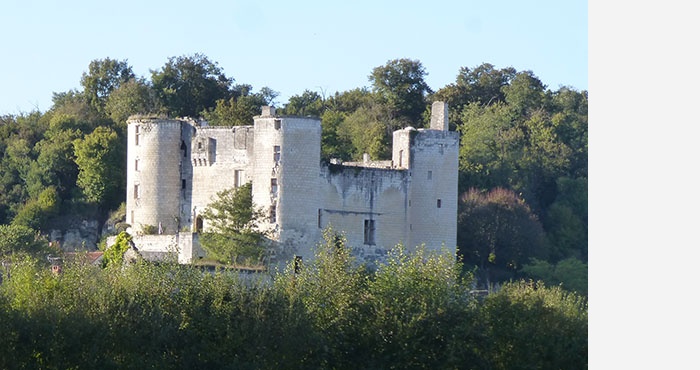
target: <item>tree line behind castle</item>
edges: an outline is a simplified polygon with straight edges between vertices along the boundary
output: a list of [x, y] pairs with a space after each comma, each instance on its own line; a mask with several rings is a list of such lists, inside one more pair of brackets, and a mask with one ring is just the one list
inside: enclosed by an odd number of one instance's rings
[[334, 159], [361, 161], [365, 152], [373, 159], [391, 158], [391, 132], [409, 126], [424, 128], [430, 120], [430, 104], [436, 100], [448, 102], [450, 128], [460, 132], [458, 251], [467, 270], [475, 268], [483, 279], [493, 282], [529, 276], [585, 293], [587, 284], [587, 92], [566, 87], [550, 90], [530, 71], [518, 71], [510, 67], [499, 69], [488, 63], [459, 69], [455, 81], [434, 91], [423, 79], [428, 74], [418, 60], [394, 59], [369, 71], [369, 86], [331, 94], [307, 90], [280, 104], [274, 89], [238, 83], [204, 55], [172, 57], [161, 68], [151, 71], [150, 77], [136, 76], [126, 60], [101, 59], [92, 61], [80, 79], [80, 88], [54, 94], [50, 110], [0, 116], [0, 225], [0, 254], [5, 256], [23, 251], [45, 256], [48, 243], [37, 241], [35, 236], [86, 219], [123, 221], [123, 210], [126, 163], [126, 119], [135, 113], [171, 117], [203, 117], [212, 125], [250, 125], [262, 105], [277, 105], [279, 114], [320, 117], [322, 126], [321, 159]]

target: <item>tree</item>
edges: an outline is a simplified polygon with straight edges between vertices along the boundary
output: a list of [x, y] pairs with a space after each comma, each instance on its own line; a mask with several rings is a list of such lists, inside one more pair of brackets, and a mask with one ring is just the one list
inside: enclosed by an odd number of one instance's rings
[[122, 84], [117, 88], [111, 92], [105, 104], [105, 112], [113, 121], [117, 126], [125, 130], [128, 117], [135, 114], [148, 114], [159, 113], [161, 109], [153, 88], [144, 80], [140, 78], [138, 79], [132, 79]]
[[544, 281], [549, 286], [556, 286], [561, 285], [565, 290], [576, 292], [584, 296], [588, 295], [588, 266], [575, 257], [570, 257], [553, 264], [543, 260], [534, 259], [523, 267], [522, 272], [532, 279]]
[[268, 88], [264, 88], [258, 93], [251, 93], [252, 87], [249, 85], [237, 85], [234, 89], [234, 96], [227, 100], [222, 99], [217, 101], [215, 109], [209, 109], [203, 113], [204, 118], [212, 125], [217, 126], [230, 126], [251, 125], [253, 121], [253, 116], [260, 115], [262, 106], [269, 105], [277, 93]]
[[473, 188], [460, 196], [458, 215], [458, 246], [460, 254], [464, 257], [465, 266], [478, 266], [481, 282], [487, 285], [492, 282], [504, 281], [514, 277], [519, 270], [532, 258], [542, 258], [546, 252], [546, 239], [541, 225], [526, 203], [512, 191], [497, 187], [486, 194]]
[[123, 261], [123, 257], [125, 253], [131, 246], [132, 238], [129, 234], [122, 230], [117, 236], [113, 245], [112, 245], [104, 251], [103, 264], [107, 267], [117, 267], [122, 266]]
[[75, 153], [75, 160], [79, 170], [77, 185], [83, 190], [86, 200], [108, 209], [119, 204], [123, 196], [123, 189], [125, 181], [125, 157], [124, 144], [119, 138], [115, 131], [107, 127], [100, 126], [82, 139], [77, 139], [73, 142]]
[[391, 151], [389, 142], [391, 135], [386, 132], [390, 130], [392, 120], [388, 119], [386, 112], [381, 105], [375, 105], [371, 107], [360, 107], [354, 112], [348, 115], [338, 126], [336, 131], [338, 139], [344, 142], [351, 143], [350, 153], [348, 153], [353, 160], [361, 160], [363, 154], [368, 153], [372, 159], [386, 158], [390, 155]]
[[252, 184], [248, 183], [240, 187], [228, 189], [218, 192], [216, 197], [207, 207], [201, 215], [206, 223], [206, 231], [200, 235], [200, 241], [208, 256], [222, 263], [238, 264], [240, 257], [247, 262], [259, 263], [264, 251], [263, 241], [265, 233], [259, 230], [257, 224], [263, 219], [263, 212], [255, 208], [252, 199]]
[[488, 365], [482, 368], [505, 370], [505, 369], [588, 369], [588, 306], [587, 299], [575, 293], [569, 292], [557, 287], [546, 287], [544, 282], [521, 281], [507, 283], [497, 292], [487, 296], [481, 309], [482, 353]]
[[18, 253], [18, 252], [30, 254], [35, 256], [43, 252], [47, 252], [47, 243], [35, 230], [27, 226], [11, 224], [9, 225], [0, 225], [0, 256], [7, 256], [13, 253]]
[[120, 61], [107, 58], [99, 60], [94, 60], [90, 62], [88, 72], [84, 72], [80, 82], [84, 90], [83, 90], [88, 102], [100, 112], [103, 112], [107, 100], [112, 91], [116, 89], [122, 84], [136, 77], [126, 60]]
[[160, 102], [171, 115], [198, 117], [206, 110], [215, 107], [218, 100], [230, 98], [230, 93], [229, 89], [234, 80], [225, 75], [215, 62], [211, 62], [207, 57], [201, 54], [195, 54], [191, 56], [171, 57], [161, 70], [152, 71], [151, 79], [153, 87]]
[[422, 114], [427, 106], [426, 95], [433, 92], [424, 80], [426, 73], [420, 61], [403, 58], [388, 61], [385, 65], [374, 68], [368, 78], [372, 85], [374, 90], [379, 96], [381, 102], [387, 105], [395, 117], [409, 124], [416, 126], [420, 123]]
[[480, 105], [488, 105], [506, 101], [503, 91], [503, 87], [507, 86], [516, 74], [516, 69], [509, 67], [502, 69], [496, 69], [492, 64], [484, 63], [474, 68], [461, 67], [457, 76], [455, 83], [449, 84], [436, 92], [430, 99], [434, 100], [444, 101], [448, 103], [450, 107], [450, 121], [457, 125], [462, 124], [462, 118], [460, 114], [463, 107], [471, 103], [476, 103]]
[[50, 185], [42, 191], [36, 199], [31, 199], [20, 208], [12, 223], [16, 225], [20, 225], [29, 227], [33, 229], [40, 230], [44, 227], [46, 222], [52, 217], [57, 215], [60, 208], [61, 200], [55, 187]]
[[289, 98], [288, 103], [284, 106], [283, 111], [285, 115], [308, 116], [320, 117], [325, 109], [324, 104], [324, 99], [317, 92], [306, 90], [300, 95], [295, 95]]

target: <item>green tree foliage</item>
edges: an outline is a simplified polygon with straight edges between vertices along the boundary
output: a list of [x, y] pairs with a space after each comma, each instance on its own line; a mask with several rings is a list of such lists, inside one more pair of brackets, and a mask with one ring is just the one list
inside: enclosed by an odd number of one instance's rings
[[90, 61], [88, 71], [83, 73], [80, 83], [83, 87], [83, 91], [88, 102], [91, 105], [99, 112], [103, 112], [108, 98], [112, 91], [128, 81], [135, 78], [132, 68], [128, 64], [126, 60], [120, 61], [107, 58], [103, 59]]
[[157, 99], [154, 91], [148, 83], [142, 78], [135, 78], [123, 83], [111, 92], [105, 103], [105, 112], [120, 129], [125, 132], [126, 128], [126, 121], [131, 115], [140, 114], [153, 114], [161, 112], [161, 108]]
[[458, 247], [466, 266], [478, 266], [480, 283], [488, 286], [492, 282], [504, 281], [515, 277], [517, 272], [533, 257], [541, 258], [547, 254], [546, 238], [541, 225], [526, 203], [510, 190], [496, 188], [486, 193], [472, 189], [460, 196], [458, 216]]
[[80, 170], [77, 180], [77, 184], [82, 190], [87, 201], [105, 205], [107, 209], [117, 206], [123, 198], [125, 178], [125, 160], [124, 145], [114, 130], [107, 127], [98, 127], [92, 133], [74, 141], [76, 163]]
[[482, 308], [481, 318], [484, 332], [487, 342], [484, 353], [487, 365], [482, 368], [499, 369], [588, 369], [588, 345], [587, 330], [588, 316], [587, 301], [579, 295], [565, 291], [558, 287], [548, 288], [541, 282], [531, 282], [520, 281], [506, 284], [498, 293], [488, 296]]
[[349, 156], [352, 160], [361, 160], [364, 153], [368, 153], [372, 159], [384, 159], [390, 157], [391, 149], [389, 142], [391, 136], [386, 131], [390, 131], [389, 126], [393, 120], [387, 119], [387, 112], [382, 105], [376, 105], [369, 107], [361, 107], [352, 113], [346, 116], [344, 120], [337, 126], [336, 132], [338, 144], [347, 143], [351, 145], [345, 147], [350, 150]]
[[125, 253], [130, 247], [132, 241], [132, 237], [124, 231], [121, 231], [117, 236], [115, 240], [114, 244], [107, 248], [104, 252], [103, 259], [105, 266], [110, 267], [121, 267], [123, 263], [123, 257]]
[[290, 97], [288, 103], [284, 106], [283, 111], [284, 115], [301, 116], [306, 116], [321, 117], [326, 107], [325, 108], [324, 100], [321, 95], [316, 92], [308, 90], [306, 90], [300, 95], [295, 95]]
[[547, 96], [540, 89], [541, 85], [528, 74], [524, 74], [522, 78], [518, 79], [519, 85], [507, 88], [506, 102], [483, 106], [473, 102], [464, 108], [462, 116], [463, 124], [457, 128], [461, 133], [460, 170], [462, 178], [461, 186], [467, 185], [487, 189], [498, 186], [510, 188], [521, 194], [539, 215], [543, 215], [544, 211], [553, 202], [556, 195], [556, 178], [583, 171], [571, 163], [576, 149], [558, 134], [568, 130], [558, 126], [566, 121], [553, 119], [554, 115], [542, 107]]
[[505, 96], [502, 90], [503, 87], [508, 85], [517, 72], [514, 68], [510, 67], [502, 69], [496, 69], [494, 65], [488, 63], [484, 63], [474, 68], [461, 67], [457, 76], [455, 83], [449, 84], [437, 91], [430, 99], [434, 101], [437, 100], [447, 102], [450, 108], [450, 112], [449, 117], [450, 121], [458, 125], [462, 124], [461, 110], [467, 105], [471, 103], [476, 103], [483, 106], [501, 102], [505, 102]]
[[20, 225], [39, 230], [43, 230], [46, 222], [52, 217], [57, 216], [60, 209], [61, 200], [55, 187], [51, 186], [46, 188], [40, 193], [36, 199], [31, 199], [22, 206], [13, 220], [12, 224]]
[[346, 118], [346, 114], [342, 112], [334, 110], [326, 110], [321, 117], [322, 134], [321, 143], [321, 160], [328, 161], [332, 158], [338, 158], [342, 160], [349, 160], [353, 151], [352, 146], [352, 140], [347, 135], [343, 135], [343, 124]]
[[426, 96], [433, 92], [424, 80], [427, 73], [420, 61], [403, 58], [388, 61], [385, 65], [374, 68], [368, 78], [372, 85], [374, 91], [380, 96], [380, 102], [388, 106], [394, 118], [405, 121], [407, 125], [418, 126], [421, 121], [421, 117], [427, 106]]
[[229, 270], [205, 272], [193, 266], [140, 263], [113, 270], [66, 261], [62, 274], [54, 275], [47, 266], [28, 259], [19, 260], [11, 266], [11, 278], [0, 284], [0, 368], [148, 368], [171, 369], [193, 368], [280, 369], [318, 368], [331, 369], [357, 369], [359, 358], [366, 369], [478, 369], [547, 368], [578, 369], [587, 368], [587, 303], [580, 296], [542, 285], [522, 282], [507, 285], [480, 301], [469, 294], [470, 278], [462, 279], [453, 255], [396, 249], [387, 256], [387, 265], [373, 274], [354, 262], [340, 239], [329, 233], [330, 238], [318, 248], [318, 258], [304, 265], [298, 274], [291, 268], [262, 280], [250, 275], [244, 279]]
[[252, 184], [248, 183], [240, 187], [228, 189], [218, 192], [216, 197], [201, 214], [206, 223], [206, 231], [200, 234], [200, 241], [208, 256], [222, 263], [231, 264], [236, 264], [240, 262], [260, 264], [264, 251], [264, 233], [257, 228], [257, 224], [263, 217], [262, 211], [254, 207], [252, 199]]
[[234, 95], [228, 100], [221, 99], [216, 102], [216, 107], [208, 110], [204, 112], [203, 116], [211, 125], [218, 126], [232, 126], [251, 125], [253, 122], [253, 116], [260, 115], [262, 106], [270, 105], [277, 93], [268, 88], [264, 88], [258, 93], [251, 93], [252, 87], [249, 85], [237, 85], [234, 89]]
[[587, 261], [588, 235], [588, 201], [587, 178], [574, 178], [562, 177], [557, 180], [557, 197], [548, 209], [544, 221], [544, 225], [550, 243], [552, 247], [549, 258], [550, 263], [570, 257], [574, 257]]
[[569, 257], [554, 264], [538, 259], [534, 259], [523, 267], [522, 272], [527, 276], [533, 279], [542, 281], [549, 286], [561, 285], [566, 290], [575, 292], [586, 297], [588, 293], [588, 266], [575, 257]]
[[6, 257], [12, 254], [18, 253], [39, 256], [43, 253], [48, 251], [46, 240], [37, 233], [37, 231], [27, 226], [14, 224], [8, 225], [0, 225], [0, 257]]
[[216, 62], [212, 62], [205, 56], [201, 54], [196, 54], [189, 56], [171, 57], [165, 65], [159, 70], [152, 71], [151, 81], [160, 103], [170, 115], [198, 117], [206, 110], [215, 107], [217, 101], [222, 99], [227, 100], [230, 96], [229, 90], [233, 80], [225, 75]]

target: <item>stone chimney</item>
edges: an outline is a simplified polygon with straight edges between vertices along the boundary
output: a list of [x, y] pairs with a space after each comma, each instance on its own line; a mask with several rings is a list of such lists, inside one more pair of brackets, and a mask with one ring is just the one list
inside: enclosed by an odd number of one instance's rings
[[445, 131], [449, 131], [448, 106], [446, 102], [437, 101], [432, 104], [431, 113], [430, 129], [435, 130]]
[[262, 112], [261, 116], [275, 116], [276, 113], [275, 108], [274, 106], [262, 106]]

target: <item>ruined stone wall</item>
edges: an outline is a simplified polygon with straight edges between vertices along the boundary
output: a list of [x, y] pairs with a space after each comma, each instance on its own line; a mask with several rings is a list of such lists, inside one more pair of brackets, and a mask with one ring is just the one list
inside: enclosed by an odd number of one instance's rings
[[321, 205], [316, 214], [317, 218], [315, 225], [319, 230], [330, 226], [336, 231], [344, 231], [348, 244], [359, 259], [368, 261], [381, 260], [385, 257], [386, 251], [398, 243], [407, 243], [408, 211], [408, 190], [411, 183], [407, 171], [332, 165], [321, 168], [319, 197]]
[[391, 161], [365, 161], [346, 166], [338, 164], [320, 165], [321, 124], [319, 119], [302, 117], [278, 117], [272, 107], [263, 107], [262, 115], [254, 117], [254, 126], [210, 127], [191, 121], [156, 119], [129, 119], [129, 139], [127, 165], [127, 221], [138, 230], [138, 224], [163, 225], [165, 234], [180, 232], [180, 240], [169, 235], [153, 235], [138, 239], [147, 251], [179, 250], [179, 262], [186, 263], [203, 254], [198, 244], [196, 231], [206, 230], [206, 220], [200, 230], [197, 217], [220, 191], [252, 181], [254, 205], [263, 209], [266, 215], [260, 226], [274, 242], [276, 262], [283, 263], [300, 255], [305, 261], [313, 258], [314, 247], [321, 241], [323, 228], [330, 226], [337, 231], [344, 231], [349, 245], [360, 260], [382, 262], [388, 249], [399, 243], [412, 247], [424, 243], [435, 250], [444, 245], [452, 251], [456, 250], [457, 186], [459, 134], [448, 130], [447, 107], [440, 104], [429, 129], [406, 128], [395, 132]]
[[[254, 143], [253, 136], [254, 132], [252, 126], [228, 127], [197, 127], [191, 141], [191, 158], [190, 162], [192, 174], [190, 182], [193, 190], [191, 194], [191, 204], [188, 208], [186, 225], [193, 232], [196, 228], [196, 218], [216, 197], [217, 193], [223, 190], [240, 186], [252, 180], [251, 173], [251, 168]], [[203, 225], [206, 229], [206, 219]]]

